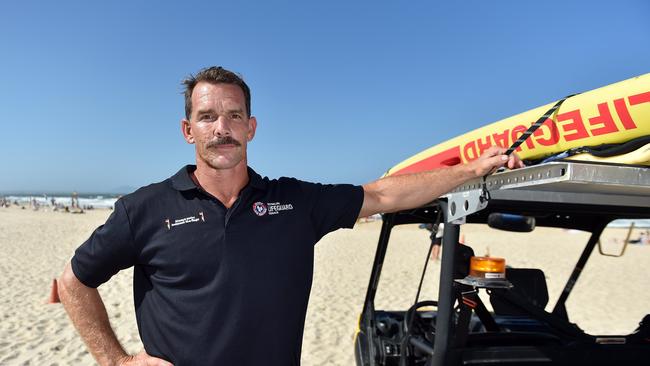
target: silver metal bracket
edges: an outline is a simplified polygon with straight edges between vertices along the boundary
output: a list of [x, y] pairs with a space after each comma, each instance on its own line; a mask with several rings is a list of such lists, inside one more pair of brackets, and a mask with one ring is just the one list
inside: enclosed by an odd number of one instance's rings
[[488, 201], [482, 199], [482, 191], [480, 186], [476, 189], [459, 192], [453, 192], [446, 195], [448, 203], [447, 209], [448, 211], [446, 217], [448, 222], [454, 222], [460, 219], [464, 219], [466, 216], [484, 209], [487, 205]]
[[461, 217], [461, 218], [454, 220], [450, 223], [457, 225], [462, 225], [466, 223], [466, 217]]
[[512, 283], [507, 280], [503, 279], [495, 280], [497, 279], [488, 279], [480, 278], [469, 276], [462, 279], [457, 279], [453, 281], [465, 285], [471, 286], [475, 288], [500, 288], [509, 289], [513, 287]]

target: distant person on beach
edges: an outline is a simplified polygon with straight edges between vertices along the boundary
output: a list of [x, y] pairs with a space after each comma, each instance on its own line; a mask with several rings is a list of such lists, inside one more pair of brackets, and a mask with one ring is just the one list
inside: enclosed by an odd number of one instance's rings
[[440, 223], [436, 231], [431, 233], [430, 238], [432, 240], [432, 244], [431, 259], [436, 261], [439, 260], [440, 251], [442, 242], [442, 239], [444, 235], [444, 223]]
[[642, 231], [639, 235], [638, 239], [629, 240], [630, 245], [631, 244], [638, 244], [643, 245], [650, 244], [650, 230], [645, 230], [647, 231]]
[[[304, 323], [313, 274], [314, 244], [330, 231], [352, 227], [357, 218], [421, 206], [470, 179], [480, 177], [506, 165], [511, 168], [524, 166], [515, 155], [503, 155], [506, 149], [498, 147], [489, 148], [480, 158], [469, 163], [418, 174], [387, 177], [361, 186], [310, 183], [293, 178], [265, 179], [247, 165], [247, 145], [255, 136], [257, 121], [251, 114], [250, 89], [238, 75], [220, 67], [209, 67], [185, 79], [185, 117], [181, 121], [181, 130], [186, 142], [195, 145], [196, 165], [185, 166], [165, 181], [144, 187], [118, 200], [110, 217], [76, 251], [61, 277], [59, 288], [60, 297], [72, 321], [94, 357], [102, 365], [299, 365]], [[135, 355], [128, 355], [118, 341], [109, 323], [105, 307], [96, 288], [121, 270], [134, 266], [134, 294], [137, 323], [145, 350]]]
[[35, 211], [37, 211], [38, 210], [40, 206], [37, 200], [33, 197], [31, 197], [30, 202], [30, 208]]
[[[433, 230], [434, 224], [427, 224], [422, 227], [430, 231], [429, 237], [432, 245], [431, 250], [430, 259], [435, 261], [439, 261], [440, 252], [442, 244], [442, 240], [444, 235], [444, 223], [439, 223], [437, 230], [434, 232]], [[461, 233], [459, 238], [458, 243], [465, 244], [465, 235]]]
[[71, 196], [71, 208], [76, 209], [74, 208], [79, 208], [79, 205], [78, 196], [77, 192], [73, 192]]

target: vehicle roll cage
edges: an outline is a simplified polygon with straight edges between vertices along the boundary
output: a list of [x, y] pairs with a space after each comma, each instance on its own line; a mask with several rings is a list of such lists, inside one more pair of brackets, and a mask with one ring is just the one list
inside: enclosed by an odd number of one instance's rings
[[[439, 213], [442, 213], [445, 226], [439, 283], [438, 308], [435, 324], [435, 337], [432, 353], [429, 345], [418, 345], [416, 339], [411, 345], [432, 356], [427, 365], [444, 365], [458, 331], [453, 325], [454, 305], [457, 298], [454, 292], [454, 265], [456, 261], [460, 227], [464, 223], [486, 223], [488, 215], [494, 212], [533, 216], [538, 226], [554, 227], [587, 231], [591, 235], [551, 314], [568, 321], [565, 303], [597, 243], [604, 228], [614, 219], [631, 219], [650, 218], [650, 169], [643, 167], [573, 162], [556, 162], [547, 164], [498, 173], [488, 177], [484, 183], [478, 179], [468, 182], [446, 195], [420, 208], [384, 214], [376, 253], [360, 320], [361, 330], [367, 334], [373, 334], [375, 325], [375, 314], [374, 301], [392, 228], [397, 225], [417, 223], [434, 223]], [[490, 191], [490, 202], [483, 202], [480, 198], [484, 187]], [[369, 360], [376, 360], [374, 347], [369, 347]]]

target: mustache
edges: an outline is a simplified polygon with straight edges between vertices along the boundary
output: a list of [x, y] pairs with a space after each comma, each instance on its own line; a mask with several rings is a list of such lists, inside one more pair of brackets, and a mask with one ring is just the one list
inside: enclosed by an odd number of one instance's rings
[[206, 146], [206, 148], [210, 148], [217, 147], [223, 145], [228, 145], [241, 146], [241, 143], [233, 138], [229, 136], [224, 136], [226, 137], [220, 137], [215, 140], [209, 142]]

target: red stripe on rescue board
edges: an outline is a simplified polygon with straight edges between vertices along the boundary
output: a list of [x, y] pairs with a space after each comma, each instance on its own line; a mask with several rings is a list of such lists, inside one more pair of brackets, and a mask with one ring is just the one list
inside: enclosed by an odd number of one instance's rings
[[632, 118], [630, 114], [624, 99], [622, 98], [614, 100], [614, 105], [621, 122], [626, 130], [635, 129], [637, 127]]
[[647, 92], [643, 93], [631, 96], [627, 99], [629, 99], [630, 105], [635, 105], [643, 103], [650, 102], [650, 92]]
[[591, 131], [592, 135], [596, 136], [616, 132], [620, 131], [619, 130], [615, 123], [607, 103], [598, 104], [599, 115], [595, 117], [587, 119], [592, 127], [599, 126], [603, 126], [598, 128], [592, 128]]
[[457, 146], [428, 157], [405, 167], [390, 175], [399, 175], [420, 172], [437, 168], [456, 165], [461, 163], [460, 152], [460, 146]]

